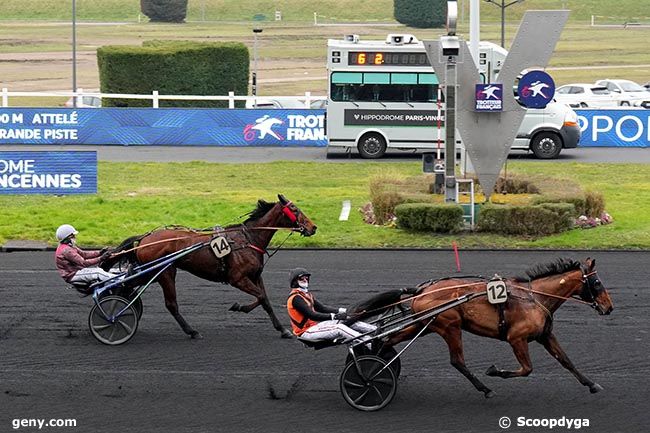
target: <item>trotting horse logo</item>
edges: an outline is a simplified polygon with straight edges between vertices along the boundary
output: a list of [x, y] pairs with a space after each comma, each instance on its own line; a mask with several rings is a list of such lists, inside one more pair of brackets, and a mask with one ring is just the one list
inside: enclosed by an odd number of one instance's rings
[[253, 142], [256, 138], [263, 139], [268, 135], [280, 141], [285, 140], [282, 136], [273, 130], [273, 127], [277, 125], [282, 125], [284, 122], [279, 119], [267, 115], [264, 116], [255, 120], [255, 124], [248, 124], [244, 129], [244, 139], [248, 142]]

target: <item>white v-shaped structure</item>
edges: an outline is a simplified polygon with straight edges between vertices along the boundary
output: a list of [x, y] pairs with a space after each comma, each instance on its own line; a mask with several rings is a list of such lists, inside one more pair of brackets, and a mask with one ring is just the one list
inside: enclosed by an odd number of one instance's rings
[[[555, 11], [526, 11], [509, 53], [496, 81], [503, 84], [503, 110], [499, 112], [475, 112], [475, 84], [481, 83], [477, 69], [466, 43], [459, 44], [461, 51], [457, 65], [457, 82], [461, 84], [457, 88], [457, 129], [467, 151], [486, 197], [490, 196], [518, 131], [526, 111], [514, 98], [513, 87], [517, 76], [525, 69], [538, 69], [546, 67], [569, 15], [567, 10]], [[424, 42], [429, 60], [441, 84], [447, 83], [446, 70], [446, 60], [441, 54], [440, 41]]]

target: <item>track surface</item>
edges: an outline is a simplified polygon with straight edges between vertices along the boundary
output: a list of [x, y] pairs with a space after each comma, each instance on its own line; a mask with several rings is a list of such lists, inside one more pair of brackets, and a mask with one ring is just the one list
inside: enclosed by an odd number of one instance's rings
[[[395, 399], [388, 407], [377, 413], [361, 413], [349, 407], [340, 396], [338, 381], [346, 351], [343, 347], [314, 351], [293, 340], [281, 340], [260, 308], [247, 315], [226, 311], [233, 302], [247, 302], [248, 296], [232, 287], [208, 283], [183, 272], [178, 275], [181, 312], [205, 337], [194, 341], [186, 338], [164, 307], [160, 288], [154, 285], [144, 296], [145, 312], [136, 336], [123, 347], [107, 347], [95, 341], [88, 332], [87, 321], [91, 300], [67, 291], [53, 268], [53, 253], [0, 253], [0, 431], [12, 431], [12, 418], [77, 418], [77, 428], [49, 428], [42, 431], [121, 432], [294, 432], [498, 432], [498, 418], [508, 415], [514, 422], [509, 431], [550, 431], [546, 428], [516, 427], [516, 418], [589, 418], [588, 432], [648, 432], [650, 391], [650, 351], [648, 346], [650, 293], [647, 281], [648, 252], [596, 252], [598, 274], [610, 291], [616, 310], [603, 318], [587, 307], [572, 303], [565, 304], [555, 316], [555, 331], [564, 348], [581, 371], [604, 387], [604, 392], [592, 395], [535, 343], [530, 344], [534, 370], [529, 378], [506, 380], [482, 376], [489, 364], [512, 369], [516, 364], [508, 344], [464, 334], [467, 365], [498, 395], [487, 401], [448, 362], [447, 348], [438, 336], [426, 336], [404, 354], [402, 374]], [[428, 278], [453, 275], [455, 267], [451, 251], [287, 251], [280, 251], [268, 264], [264, 273], [275, 310], [288, 325], [284, 307], [288, 269], [300, 265], [313, 271], [312, 286], [325, 303], [347, 305], [381, 290], [414, 285]], [[462, 273], [514, 275], [532, 264], [563, 256], [585, 259], [588, 253], [466, 251], [461, 253]], [[551, 431], [567, 431], [559, 426]]]

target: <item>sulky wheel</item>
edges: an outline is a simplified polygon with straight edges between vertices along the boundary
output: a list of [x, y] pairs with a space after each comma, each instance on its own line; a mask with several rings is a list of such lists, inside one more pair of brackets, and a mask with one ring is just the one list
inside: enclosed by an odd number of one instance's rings
[[[373, 355], [378, 356], [384, 360], [387, 363], [393, 359], [397, 355], [397, 351], [392, 347], [382, 347], [377, 354], [377, 352], [372, 352], [363, 345], [361, 345], [356, 348], [358, 355]], [[389, 366], [393, 371], [396, 379], [400, 379], [399, 378], [401, 371], [401, 359], [397, 357]], [[346, 365], [353, 360], [352, 355], [348, 354], [346, 361]]]
[[96, 304], [92, 307], [89, 317], [89, 328], [93, 336], [103, 344], [112, 345], [119, 345], [124, 343], [131, 339], [137, 330], [138, 322], [138, 316], [137, 311], [134, 307], [135, 304], [126, 308], [129, 302], [127, 299], [117, 296], [112, 295], [104, 297]]
[[[102, 293], [99, 298], [101, 300], [109, 296], [118, 296], [123, 298], [127, 298], [130, 303], [133, 299], [133, 297], [137, 295], [138, 291], [138, 287], [131, 289], [119, 288], [107, 290]], [[133, 305], [137, 313], [138, 319], [141, 319], [143, 312], [143, 303], [141, 297], [136, 299]]]
[[143, 312], [143, 303], [141, 298], [137, 298], [133, 304], [132, 306], [134, 307], [137, 314], [138, 320], [140, 320], [142, 316]]
[[396, 393], [397, 383], [393, 370], [389, 367], [382, 369], [387, 363], [382, 358], [371, 355], [357, 357], [357, 362], [352, 361], [348, 363], [344, 369], [340, 379], [340, 386], [341, 392], [346, 402], [356, 409], [363, 411], [374, 411], [379, 410], [386, 406], [392, 399]]

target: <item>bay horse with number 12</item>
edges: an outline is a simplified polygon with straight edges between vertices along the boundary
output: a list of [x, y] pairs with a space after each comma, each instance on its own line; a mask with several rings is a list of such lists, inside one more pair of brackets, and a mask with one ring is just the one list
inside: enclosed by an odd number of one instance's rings
[[[480, 297], [440, 313], [423, 333], [437, 332], [448, 345], [451, 364], [465, 376], [488, 399], [496, 394], [485, 386], [466, 366], [463, 352], [462, 329], [480, 336], [505, 339], [509, 343], [520, 366], [518, 370], [511, 371], [498, 369], [493, 365], [486, 370], [486, 375], [507, 378], [528, 376], [533, 370], [527, 343], [534, 340], [538, 342], [585, 386], [594, 394], [603, 388], [579, 372], [564, 352], [552, 331], [553, 313], [567, 300], [573, 299], [592, 307], [601, 315], [609, 315], [613, 309], [613, 304], [607, 291], [599, 279], [595, 269], [595, 261], [588, 258], [584, 264], [570, 259], [559, 259], [550, 263], [535, 266], [526, 271], [526, 276], [504, 280], [509, 294], [505, 306], [502, 320], [496, 306], [489, 303], [486, 297]], [[423, 283], [421, 292], [413, 298], [411, 305], [413, 313], [424, 312], [446, 302], [467, 294], [486, 291], [487, 279], [478, 277], [452, 278]], [[410, 338], [427, 324], [419, 322], [389, 339], [386, 343], [389, 347]]]
[[209, 245], [176, 261], [158, 277], [157, 281], [163, 289], [166, 307], [181, 327], [184, 332], [194, 338], [201, 338], [199, 332], [192, 328], [180, 313], [177, 301], [175, 280], [177, 269], [182, 269], [206, 280], [227, 283], [255, 297], [254, 301], [247, 305], [233, 304], [229, 310], [248, 313], [260, 304], [269, 316], [276, 330], [280, 331], [283, 338], [291, 338], [292, 334], [287, 328], [283, 327], [274, 312], [268, 298], [262, 277], [266, 250], [277, 230], [285, 228], [307, 236], [315, 235], [317, 227], [295, 204], [278, 194], [279, 202], [271, 203], [259, 200], [256, 207], [242, 224], [200, 231], [184, 228], [159, 229], [144, 235], [136, 236], [127, 239], [113, 251], [116, 257], [107, 261], [101, 266], [108, 268], [118, 262], [123, 263], [125, 257], [129, 264], [138, 265], [150, 262], [198, 243], [209, 242], [214, 236], [224, 235], [231, 246], [231, 252], [223, 258], [217, 258]]

